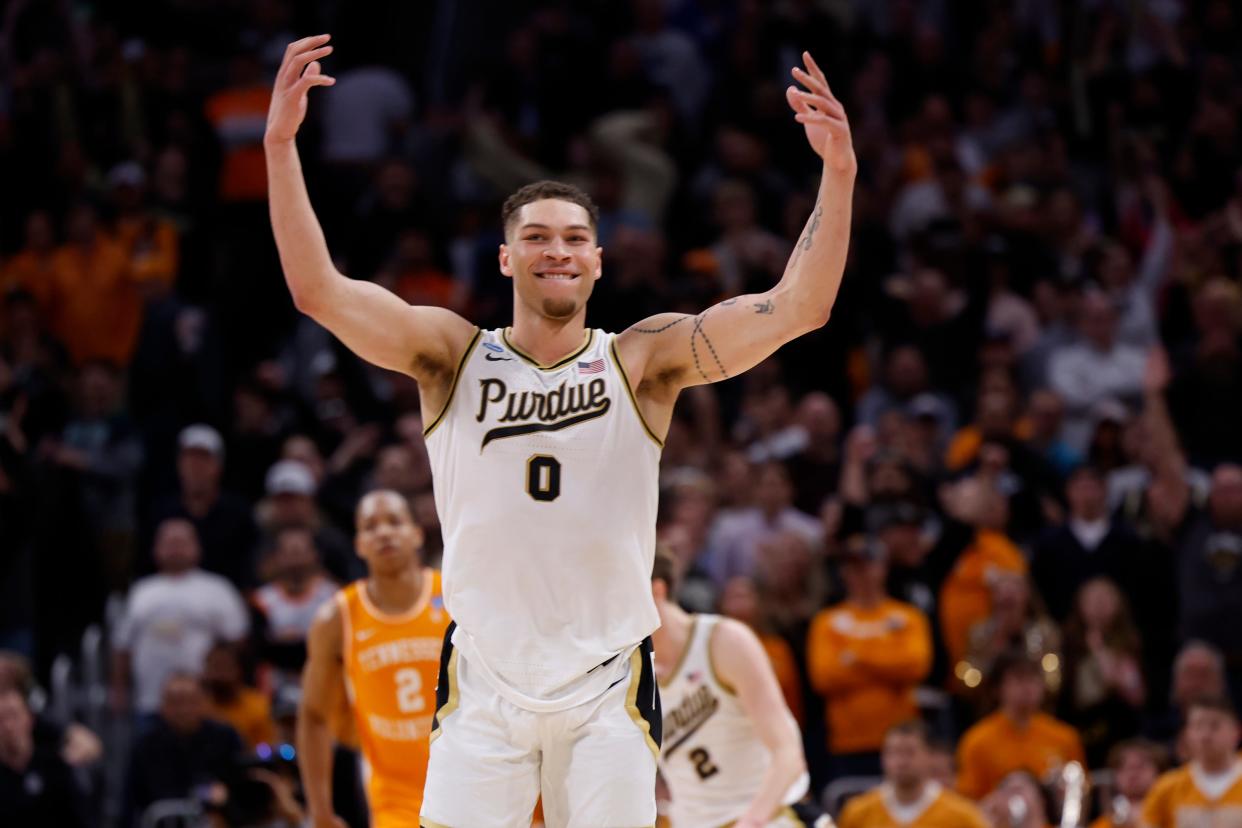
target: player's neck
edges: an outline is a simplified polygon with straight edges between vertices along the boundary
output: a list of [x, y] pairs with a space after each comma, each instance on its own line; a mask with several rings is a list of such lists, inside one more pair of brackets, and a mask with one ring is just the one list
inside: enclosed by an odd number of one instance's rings
[[1232, 770], [1236, 760], [1234, 754], [1228, 754], [1222, 757], [1204, 758], [1199, 760], [1198, 764], [1202, 772], [1209, 776], [1220, 776]]
[[542, 364], [552, 364], [582, 347], [586, 336], [585, 319], [585, 306], [572, 317], [565, 319], [553, 319], [534, 313], [519, 303], [515, 307], [514, 322], [507, 332], [508, 340], [519, 349]]
[[421, 596], [423, 585], [423, 572], [420, 566], [415, 565], [393, 574], [372, 573], [367, 579], [365, 586], [367, 596], [376, 609], [386, 614], [398, 615], [408, 611], [418, 600]]

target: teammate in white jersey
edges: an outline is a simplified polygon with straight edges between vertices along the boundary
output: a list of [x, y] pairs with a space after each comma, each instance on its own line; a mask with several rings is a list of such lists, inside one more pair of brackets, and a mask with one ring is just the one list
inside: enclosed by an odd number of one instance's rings
[[580, 189], [549, 181], [526, 186], [509, 198], [502, 212], [505, 240], [498, 250], [499, 270], [514, 283], [513, 327], [486, 333], [444, 308], [411, 306], [372, 282], [347, 278], [336, 270], [308, 198], [295, 142], [311, 87], [333, 84], [318, 62], [332, 51], [323, 34], [290, 44], [277, 76], [264, 137], [272, 222], [285, 276], [295, 303], [366, 360], [417, 379], [444, 538], [443, 584], [446, 607], [458, 624], [445, 643], [440, 695], [422, 816], [425, 827], [482, 828], [523, 824], [541, 792], [548, 826], [635, 826], [655, 823], [654, 782], [660, 723], [648, 638], [659, 622], [648, 584], [654, 552], [659, 454], [681, 389], [735, 376], [767, 358], [785, 342], [825, 324], [839, 289], [846, 258], [856, 163], [845, 113], [809, 54], [786, 95], [811, 147], [823, 160], [818, 201], [779, 283], [763, 293], [730, 298], [696, 315], [662, 313], [615, 335], [586, 329], [586, 303], [602, 273], [602, 250], [597, 244], [598, 209]]
[[805, 799], [809, 783], [799, 728], [785, 701], [771, 663], [757, 636], [743, 623], [711, 614], [690, 614], [675, 603], [676, 563], [667, 554], [656, 554], [650, 584], [662, 625], [653, 636], [656, 656], [656, 669], [663, 705], [663, 740], [659, 766], [672, 798], [671, 823], [673, 828], [715, 828], [726, 824], [735, 828], [822, 828], [830, 821]]

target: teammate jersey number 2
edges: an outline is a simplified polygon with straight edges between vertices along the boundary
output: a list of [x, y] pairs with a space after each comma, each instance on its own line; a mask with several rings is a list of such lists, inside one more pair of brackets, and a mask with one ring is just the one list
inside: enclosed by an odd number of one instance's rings
[[426, 707], [426, 700], [422, 694], [422, 678], [418, 670], [409, 668], [399, 670], [395, 674], [398, 709], [403, 713], [414, 713], [423, 711]]

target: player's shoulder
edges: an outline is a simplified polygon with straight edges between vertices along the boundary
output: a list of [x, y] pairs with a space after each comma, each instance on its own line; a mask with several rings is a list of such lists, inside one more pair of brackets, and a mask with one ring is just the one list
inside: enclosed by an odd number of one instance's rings
[[1193, 785], [1189, 764], [1168, 770], [1160, 775], [1150, 790], [1147, 798], [1151, 799], [1166, 796], [1180, 789]]
[[970, 727], [962, 734], [959, 744], [962, 751], [974, 748], [981, 743], [986, 742], [994, 738], [996, 734], [1003, 724], [1002, 714], [998, 712], [986, 716]]
[[975, 802], [957, 792], [946, 788], [942, 788], [939, 795], [939, 804], [956, 818], [955, 824], [960, 824], [967, 828], [974, 828], [986, 825], [982, 813]]
[[343, 608], [346, 601], [347, 591], [353, 588], [352, 584], [336, 591], [331, 598], [322, 602], [315, 611], [308, 632], [308, 641], [311, 645], [339, 647], [343, 639], [344, 625]]

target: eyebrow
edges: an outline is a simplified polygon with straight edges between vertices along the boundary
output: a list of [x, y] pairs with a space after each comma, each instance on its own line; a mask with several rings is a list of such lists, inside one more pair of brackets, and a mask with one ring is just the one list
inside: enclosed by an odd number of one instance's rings
[[[530, 222], [521, 227], [519, 230], [523, 232], [529, 229], [542, 229], [551, 230], [552, 228], [546, 224]], [[590, 231], [591, 229], [589, 225], [576, 224], [567, 226], [563, 229], [570, 231]]]

